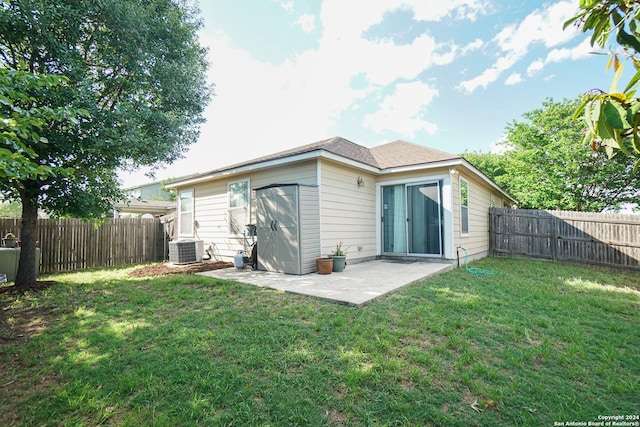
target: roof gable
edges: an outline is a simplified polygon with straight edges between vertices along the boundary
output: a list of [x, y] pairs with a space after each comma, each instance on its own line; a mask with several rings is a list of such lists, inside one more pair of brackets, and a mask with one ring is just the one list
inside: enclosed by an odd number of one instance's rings
[[334, 137], [328, 139], [290, 149], [237, 164], [226, 167], [220, 170], [227, 170], [249, 165], [252, 165], [268, 161], [282, 159], [321, 150], [326, 151], [351, 160], [359, 161], [368, 165], [377, 167], [376, 161], [367, 148], [340, 137]]
[[375, 159], [380, 169], [385, 169], [423, 164], [458, 159], [462, 157], [413, 143], [402, 140], [399, 140], [384, 144], [374, 147], [369, 150]]

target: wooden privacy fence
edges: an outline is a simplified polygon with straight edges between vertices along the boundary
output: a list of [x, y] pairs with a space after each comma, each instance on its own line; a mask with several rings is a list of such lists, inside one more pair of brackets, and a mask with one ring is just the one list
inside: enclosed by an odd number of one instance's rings
[[[58, 220], [38, 219], [38, 238], [41, 255], [40, 273], [45, 274], [83, 269], [134, 264], [158, 261], [164, 259], [165, 244], [164, 228], [159, 219], [125, 218], [117, 218], [98, 225], [77, 219], [64, 219]], [[17, 219], [0, 219], [0, 232], [3, 236], [9, 231], [20, 237], [21, 221]]]
[[517, 256], [584, 263], [629, 269], [640, 270], [640, 216], [632, 215], [513, 209], [490, 208], [490, 255], [495, 257], [506, 256]]

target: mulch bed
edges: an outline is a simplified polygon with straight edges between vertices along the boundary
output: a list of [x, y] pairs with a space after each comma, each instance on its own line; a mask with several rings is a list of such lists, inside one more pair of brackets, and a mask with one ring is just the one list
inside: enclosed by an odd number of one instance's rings
[[[233, 263], [220, 261], [214, 262], [204, 262], [193, 264], [181, 265], [177, 265], [169, 263], [156, 264], [138, 268], [129, 273], [129, 277], [135, 278], [185, 273], [195, 273], [233, 267]], [[22, 285], [18, 286], [14, 285], [0, 287], [0, 295], [9, 293], [14, 294], [22, 294], [29, 291], [40, 291], [56, 284], [59, 282], [53, 281], [38, 281], [28, 285]]]
[[138, 268], [129, 273], [129, 277], [137, 278], [142, 277], [164, 275], [186, 273], [194, 273], [221, 269], [233, 267], [233, 263], [220, 261], [213, 262], [204, 262], [193, 264], [179, 265], [168, 263], [156, 264]]

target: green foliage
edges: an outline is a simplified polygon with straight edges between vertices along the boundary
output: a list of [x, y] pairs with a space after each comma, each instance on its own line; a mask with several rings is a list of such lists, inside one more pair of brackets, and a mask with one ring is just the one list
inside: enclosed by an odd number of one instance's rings
[[4, 203], [0, 202], [0, 218], [20, 218], [22, 209], [20, 202], [8, 202]]
[[[20, 148], [29, 158], [38, 157], [39, 168], [23, 179], [38, 178], [28, 183], [29, 191], [42, 207], [56, 216], [99, 217], [111, 210], [112, 204], [122, 197], [117, 179], [117, 170], [145, 165], [155, 166], [178, 159], [189, 144], [196, 141], [204, 107], [208, 102], [210, 91], [205, 80], [206, 51], [198, 45], [197, 32], [200, 26], [195, 10], [186, 2], [167, 0], [136, 1], [132, 0], [104, 0], [95, 2], [46, 0], [15, 0], [0, 2], [0, 66], [13, 69], [26, 68], [32, 73], [62, 75], [67, 84], [54, 90], [49, 87], [35, 89], [26, 95], [37, 98], [40, 104], [54, 110], [71, 107], [88, 112], [87, 116], [72, 125], [44, 126], [37, 135], [40, 139]], [[16, 187], [2, 180], [2, 190], [18, 198]], [[52, 167], [70, 174], [49, 173]]]
[[168, 199], [170, 201], [177, 201], [177, 193], [175, 190], [166, 188], [166, 185], [172, 182], [177, 180], [179, 178], [172, 177], [168, 178], [161, 181], [161, 191], [168, 193], [168, 197], [164, 200]]
[[77, 122], [76, 116], [86, 116], [88, 112], [63, 106], [54, 108], [41, 104], [38, 97], [28, 94], [38, 90], [55, 90], [67, 82], [66, 77], [51, 75], [38, 75], [20, 70], [0, 68], [0, 179], [15, 186], [17, 182], [24, 180], [45, 180], [51, 177], [59, 176], [68, 177], [72, 172], [71, 168], [43, 162], [38, 153], [40, 146], [45, 146], [50, 143], [42, 134], [52, 123]]
[[[201, 24], [189, 0], [98, 0], [0, 0], [0, 64], [7, 76], [24, 71], [43, 78], [43, 84], [4, 78], [4, 90], [0, 103], [3, 110], [3, 141], [0, 170], [0, 190], [8, 200], [21, 200], [23, 207], [23, 251], [35, 255], [35, 218], [39, 207], [54, 216], [67, 216], [90, 219], [106, 217], [115, 202], [124, 199], [117, 177], [117, 171], [147, 165], [157, 167], [179, 158], [189, 145], [197, 140], [199, 127], [211, 92], [206, 80], [206, 50], [199, 45], [197, 32]], [[74, 112], [84, 114], [77, 120], [71, 120]], [[19, 266], [17, 281], [23, 280]]]
[[342, 247], [343, 244], [341, 240], [339, 243], [337, 243], [335, 248], [331, 253], [332, 256], [346, 256], [346, 252]]
[[525, 120], [508, 124], [505, 145], [506, 150], [502, 155], [485, 153], [464, 153], [464, 157], [519, 201], [521, 208], [590, 211], [597, 212], [609, 207], [617, 207], [621, 204], [637, 202], [640, 178], [632, 174], [633, 159], [619, 155], [609, 160], [602, 151], [590, 151], [581, 140], [582, 125], [574, 121], [572, 117], [579, 103], [577, 99], [558, 102], [549, 99], [543, 103], [542, 108], [524, 114]]
[[[608, 0], [601, 1], [581, 0], [579, 12], [564, 24], [565, 28], [573, 24], [584, 32], [593, 32], [590, 40], [591, 46], [607, 47], [610, 36], [615, 35], [615, 43], [623, 48], [623, 52], [610, 51], [607, 71], [613, 63], [615, 73], [608, 93], [598, 90], [585, 94], [575, 113], [575, 118], [581, 117], [587, 128], [585, 132], [583, 142], [591, 146], [592, 150], [603, 149], [611, 159], [618, 151], [635, 158], [640, 157], [640, 100], [636, 95], [637, 86], [640, 79], [640, 25], [640, 1]], [[618, 84], [624, 70], [624, 62], [620, 61], [621, 57], [631, 62], [635, 69], [635, 74], [631, 77], [624, 90], [619, 91]], [[635, 174], [640, 163], [638, 158], [633, 170]]]

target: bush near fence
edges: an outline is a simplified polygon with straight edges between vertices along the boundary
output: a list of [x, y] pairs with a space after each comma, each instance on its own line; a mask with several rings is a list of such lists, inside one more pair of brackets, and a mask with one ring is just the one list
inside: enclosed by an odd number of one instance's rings
[[490, 255], [496, 257], [511, 256], [566, 261], [634, 270], [640, 270], [640, 216], [636, 215], [514, 209], [490, 208]]
[[[162, 261], [165, 256], [166, 242], [163, 225], [159, 219], [127, 218], [117, 218], [98, 224], [77, 219], [62, 219], [58, 220], [38, 219], [38, 238], [41, 255], [40, 274], [46, 274], [84, 269], [135, 264]], [[0, 219], [0, 232], [3, 236], [8, 232], [14, 233], [19, 239], [21, 234], [21, 219]]]

